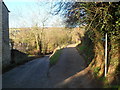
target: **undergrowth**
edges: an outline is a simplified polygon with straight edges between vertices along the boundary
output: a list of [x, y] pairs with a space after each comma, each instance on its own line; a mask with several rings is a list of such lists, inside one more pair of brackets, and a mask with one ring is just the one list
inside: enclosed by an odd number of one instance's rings
[[94, 57], [94, 53], [93, 46], [95, 46], [90, 43], [84, 43], [83, 41], [83, 43], [79, 45], [76, 47], [79, 53], [83, 56], [86, 61], [86, 62], [88, 66]]
[[61, 50], [56, 50], [56, 51], [50, 58], [50, 66], [52, 66], [56, 64], [60, 56], [61, 52]]

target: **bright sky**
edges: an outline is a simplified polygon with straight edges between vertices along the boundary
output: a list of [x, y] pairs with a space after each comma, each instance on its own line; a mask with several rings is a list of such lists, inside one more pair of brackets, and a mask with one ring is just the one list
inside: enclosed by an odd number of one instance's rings
[[42, 26], [42, 25], [41, 21], [42, 22], [48, 17], [47, 21], [45, 23], [46, 26], [54, 26], [52, 27], [58, 26], [62, 26], [63, 22], [62, 17], [59, 16], [61, 15], [58, 15], [54, 16], [48, 13], [52, 10], [51, 7], [54, 4], [51, 4], [56, 2], [47, 2], [39, 0], [40, 1], [36, 0], [3, 0], [8, 8], [10, 12], [9, 15], [9, 27], [12, 28], [28, 27], [34, 26], [36, 23], [40, 26]]

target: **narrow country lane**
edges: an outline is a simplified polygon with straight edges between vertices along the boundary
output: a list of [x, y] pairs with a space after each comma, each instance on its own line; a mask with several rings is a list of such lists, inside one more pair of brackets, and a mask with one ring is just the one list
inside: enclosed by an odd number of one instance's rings
[[10, 71], [3, 74], [3, 88], [54, 88], [58, 87], [59, 89], [59, 84], [63, 82], [68, 78], [72, 76], [86, 68], [86, 65], [84, 59], [79, 54], [75, 47], [76, 46], [68, 46], [62, 50], [60, 57], [57, 63], [53, 67], [49, 68], [49, 58], [50, 57], [46, 56], [43, 58], [34, 60], [29, 62], [14, 69]]
[[48, 87], [52, 88], [56, 87], [60, 87], [58, 85], [66, 79], [82, 70], [85, 69], [85, 62], [83, 58], [82, 59], [82, 55], [81, 57], [78, 52], [74, 46], [68, 46], [67, 48], [63, 49], [59, 60], [58, 63], [49, 70], [49, 78]]
[[45, 84], [44, 84], [47, 78], [45, 77], [47, 77], [46, 74], [49, 68], [49, 57], [47, 56], [43, 57], [45, 58], [36, 59], [29, 62], [14, 69], [10, 71], [5, 73], [6, 74], [3, 74], [2, 78], [2, 82], [3, 88], [39, 88], [44, 87]]

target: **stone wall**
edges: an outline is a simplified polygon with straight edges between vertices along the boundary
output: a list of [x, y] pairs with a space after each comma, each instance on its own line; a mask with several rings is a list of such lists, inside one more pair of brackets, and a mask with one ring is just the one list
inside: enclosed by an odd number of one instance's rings
[[2, 31], [1, 30], [0, 32], [2, 32], [2, 66], [3, 69], [9, 65], [10, 63], [11, 58], [10, 55], [11, 57], [10, 52], [9, 39], [9, 22], [8, 24], [9, 17], [8, 19], [9, 15], [7, 14], [9, 14], [8, 10], [4, 3], [2, 1]]
[[2, 12], [1, 14], [2, 10], [2, 2], [0, 0], [0, 75], [2, 71], [1, 67], [2, 69]]
[[2, 10], [2, 2], [0, 0], [0, 90], [2, 90], [2, 12], [1, 14]]

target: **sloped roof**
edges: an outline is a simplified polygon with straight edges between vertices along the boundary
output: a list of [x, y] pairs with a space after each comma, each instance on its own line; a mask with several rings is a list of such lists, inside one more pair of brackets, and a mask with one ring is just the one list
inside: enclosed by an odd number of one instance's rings
[[4, 0], [1, 0], [3, 4], [6, 8], [8, 12], [10, 12], [7, 7], [3, 1]]

